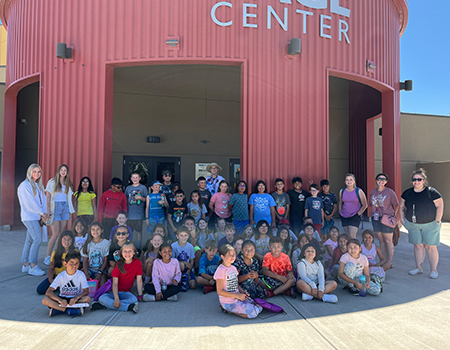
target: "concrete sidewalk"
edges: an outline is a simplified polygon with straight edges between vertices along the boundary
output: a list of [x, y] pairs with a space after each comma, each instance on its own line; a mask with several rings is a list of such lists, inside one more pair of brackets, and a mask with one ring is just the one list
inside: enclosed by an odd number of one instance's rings
[[[220, 312], [217, 293], [203, 295], [200, 289], [179, 294], [178, 302], [139, 303], [139, 314], [101, 310], [93, 312], [87, 311], [83, 317], [71, 318], [65, 315], [48, 318], [48, 308], [41, 304], [42, 296], [36, 295], [35, 288], [44, 278], [22, 274], [20, 259], [26, 230], [0, 231], [0, 293], [2, 300], [0, 307], [0, 326], [1, 332], [0, 349], [112, 349], [191, 349], [204, 348], [229, 349], [340, 349], [448, 349], [446, 332], [450, 327], [450, 293], [448, 289], [450, 282], [449, 264], [450, 248], [450, 224], [443, 224], [441, 235], [439, 277], [436, 281], [429, 279], [429, 264], [425, 262], [423, 275], [409, 276], [408, 271], [414, 268], [413, 247], [407, 243], [407, 234], [403, 232], [394, 257], [394, 269], [388, 271], [383, 293], [376, 297], [356, 297], [349, 294], [339, 285], [335, 293], [339, 298], [338, 304], [330, 304], [317, 301], [302, 302], [299, 295], [296, 300], [282, 295], [269, 300], [285, 309], [286, 315], [275, 315], [264, 312], [255, 320], [246, 320]], [[40, 247], [39, 266], [44, 269], [43, 261], [46, 243]], [[365, 223], [365, 228], [371, 228], [370, 223]]]

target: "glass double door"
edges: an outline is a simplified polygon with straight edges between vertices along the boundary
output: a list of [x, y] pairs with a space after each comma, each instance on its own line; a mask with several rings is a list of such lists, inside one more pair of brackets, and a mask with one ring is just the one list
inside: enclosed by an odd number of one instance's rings
[[162, 183], [163, 181], [161, 172], [166, 169], [169, 169], [172, 173], [172, 182], [180, 182], [181, 178], [180, 173], [180, 168], [181, 162], [180, 157], [164, 157], [142, 156], [124, 156], [123, 161], [123, 174], [124, 184], [128, 185], [131, 173], [137, 171], [140, 173], [142, 178], [141, 183], [149, 187], [154, 180], [158, 180]]

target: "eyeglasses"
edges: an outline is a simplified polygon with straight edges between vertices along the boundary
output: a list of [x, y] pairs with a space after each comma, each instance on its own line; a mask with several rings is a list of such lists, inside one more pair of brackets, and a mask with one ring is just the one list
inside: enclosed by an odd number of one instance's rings
[[123, 235], [124, 236], [128, 233], [124, 231], [119, 231], [121, 232], [116, 232], [116, 235], [119, 236]]
[[263, 225], [261, 226], [260, 227], [260, 228], [267, 229], [268, 229], [268, 226], [264, 225]]
[[412, 182], [417, 182], [415, 181], [420, 182], [424, 180], [425, 179], [419, 178], [412, 178]]
[[246, 185], [244, 184], [239, 184], [238, 188], [239, 187], [246, 187]]
[[387, 181], [387, 179], [385, 178], [378, 178], [375, 180], [380, 181]]
[[165, 174], [163, 174], [163, 177], [169, 177], [172, 175], [168, 173]]
[[312, 192], [317, 192], [320, 190], [314, 189], [309, 190]]
[[118, 189], [122, 189], [122, 186], [120, 185], [114, 185], [114, 187], [116, 187]]
[[176, 197], [180, 198], [184, 197], [184, 195], [176, 195]]

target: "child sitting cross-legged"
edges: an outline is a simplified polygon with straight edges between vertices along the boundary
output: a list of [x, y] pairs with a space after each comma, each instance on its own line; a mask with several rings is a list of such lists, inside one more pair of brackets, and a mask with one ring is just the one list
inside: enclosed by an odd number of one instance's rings
[[271, 297], [282, 293], [291, 296], [295, 299], [295, 294], [293, 291], [292, 287], [295, 283], [295, 279], [290, 259], [286, 254], [282, 253], [282, 247], [281, 238], [277, 236], [270, 238], [269, 245], [270, 252], [264, 256], [262, 267], [262, 272], [265, 276], [262, 280], [261, 286], [266, 290], [266, 297]]
[[159, 248], [159, 253], [153, 264], [152, 281], [153, 282], [145, 285], [145, 291], [150, 294], [145, 294], [143, 298], [144, 301], [158, 301], [162, 300], [177, 301], [178, 299], [177, 295], [181, 289], [180, 283], [181, 277], [180, 265], [177, 259], [172, 258], [172, 246], [164, 242]]
[[[369, 263], [367, 257], [361, 254], [361, 243], [356, 239], [349, 239], [347, 245], [348, 252], [344, 254], [341, 258], [338, 272], [339, 280], [344, 286], [348, 288], [349, 293], [353, 295], [358, 295], [361, 289], [366, 287], [367, 294], [374, 295], [379, 295], [381, 291], [380, 286], [371, 281], [369, 269]], [[365, 285], [363, 286], [359, 281], [359, 277], [363, 275], [365, 276]]]
[[307, 301], [316, 298], [325, 302], [337, 303], [338, 299], [337, 296], [329, 293], [336, 289], [337, 285], [336, 281], [325, 281], [325, 277], [324, 268], [321, 262], [319, 261], [317, 252], [313, 244], [306, 244], [303, 248], [297, 268], [299, 276], [297, 283], [298, 290], [302, 292], [302, 300]]
[[218, 266], [220, 259], [219, 255], [217, 253], [217, 242], [214, 240], [208, 240], [205, 244], [205, 252], [200, 259], [198, 275], [196, 279], [198, 285], [203, 286], [203, 293], [206, 294], [216, 289], [216, 282], [213, 277], [216, 270]]
[[190, 237], [188, 228], [184, 226], [180, 226], [177, 230], [176, 235], [178, 241], [171, 244], [173, 253], [173, 257], [179, 261], [180, 269], [182, 275], [188, 284], [190, 289], [196, 289], [196, 283], [195, 276], [193, 271], [194, 259], [195, 255], [194, 252], [194, 248], [192, 244], [188, 242], [189, 237]]
[[[80, 265], [81, 257], [80, 252], [73, 250], [67, 252], [64, 259], [64, 265], [66, 270], [58, 274], [48, 289], [42, 301], [42, 303], [50, 308], [49, 316], [52, 316], [66, 312], [71, 316], [82, 316], [84, 313], [84, 307], [74, 308], [72, 307], [78, 303], [90, 303], [89, 291], [89, 287], [84, 273], [78, 270]], [[54, 292], [57, 288], [61, 289], [58, 297]]]

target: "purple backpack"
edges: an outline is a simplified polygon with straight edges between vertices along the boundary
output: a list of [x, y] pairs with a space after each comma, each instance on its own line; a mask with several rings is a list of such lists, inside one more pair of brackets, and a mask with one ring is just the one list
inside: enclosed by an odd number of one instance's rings
[[276, 305], [265, 300], [258, 298], [254, 298], [256, 299], [253, 299], [256, 303], [265, 309], [271, 312], [276, 313], [280, 313], [284, 311], [280, 306]]
[[103, 285], [98, 289], [94, 296], [94, 301], [98, 301], [99, 297], [104, 294], [112, 290], [112, 283], [113, 279], [111, 278]]

